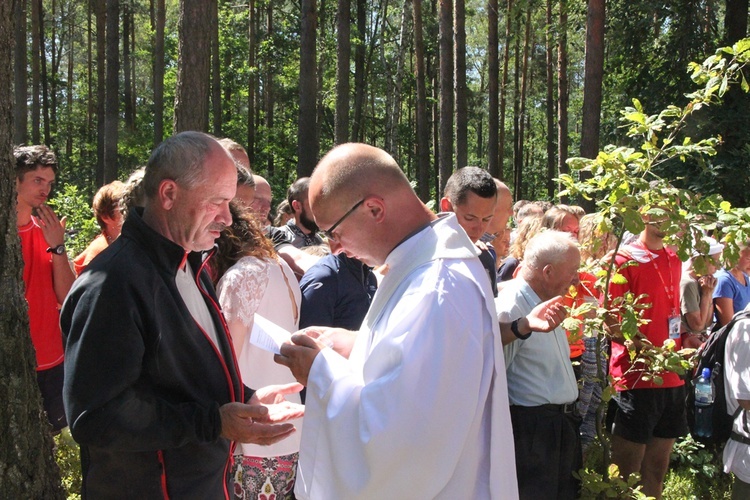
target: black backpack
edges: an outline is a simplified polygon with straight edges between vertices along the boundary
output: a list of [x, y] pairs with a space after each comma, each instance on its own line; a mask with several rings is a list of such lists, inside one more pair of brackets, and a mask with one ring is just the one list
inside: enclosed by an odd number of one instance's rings
[[[706, 445], [722, 445], [731, 437], [733, 421], [737, 413], [733, 415], [728, 413], [725, 392], [724, 361], [726, 341], [729, 333], [737, 321], [744, 319], [750, 319], [750, 311], [740, 311], [734, 315], [728, 324], [711, 333], [708, 339], [697, 353], [698, 362], [693, 372], [693, 376], [687, 386], [686, 405], [688, 425], [693, 439]], [[714, 396], [712, 416], [712, 433], [711, 437], [698, 436], [695, 431], [695, 383], [697, 378], [702, 372], [704, 368], [709, 368], [711, 372], [711, 379], [714, 390]]]

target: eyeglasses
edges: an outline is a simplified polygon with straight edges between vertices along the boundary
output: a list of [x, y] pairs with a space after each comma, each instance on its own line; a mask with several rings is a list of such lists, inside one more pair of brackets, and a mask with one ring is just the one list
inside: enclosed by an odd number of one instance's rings
[[332, 240], [336, 240], [336, 236], [332, 232], [348, 217], [359, 207], [365, 202], [365, 197], [357, 203], [349, 210], [336, 222], [327, 230], [322, 231], [327, 238]]

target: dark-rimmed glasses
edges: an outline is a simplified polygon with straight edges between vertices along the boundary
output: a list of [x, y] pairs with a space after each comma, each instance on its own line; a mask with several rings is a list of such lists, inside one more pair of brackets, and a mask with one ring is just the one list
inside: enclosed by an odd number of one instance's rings
[[336, 222], [327, 230], [322, 231], [327, 238], [332, 240], [336, 240], [336, 238], [333, 234], [333, 231], [348, 217], [360, 206], [365, 202], [366, 198], [363, 198], [350, 209]]

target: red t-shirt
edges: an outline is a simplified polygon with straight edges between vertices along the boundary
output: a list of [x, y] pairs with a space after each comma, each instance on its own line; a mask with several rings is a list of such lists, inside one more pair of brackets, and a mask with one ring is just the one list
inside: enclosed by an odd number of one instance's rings
[[28, 305], [30, 330], [32, 341], [36, 351], [37, 371], [45, 370], [53, 367], [63, 362], [64, 354], [61, 329], [59, 323], [59, 308], [53, 285], [52, 253], [46, 252], [48, 245], [36, 220], [33, 216], [31, 222], [24, 226], [18, 228], [22, 249], [24, 264], [23, 278], [26, 290], [25, 295]]
[[[596, 276], [586, 272], [579, 272], [579, 282], [575, 287], [575, 294], [567, 293], [563, 299], [563, 305], [573, 308], [581, 306], [587, 299], [598, 296], [595, 288]], [[583, 336], [583, 324], [576, 335], [566, 332], [570, 347], [570, 358], [575, 359], [581, 356], [585, 351], [585, 346]]]
[[[651, 252], [657, 255], [652, 258], [645, 252], [642, 245], [626, 247], [626, 251], [631, 249], [639, 254], [638, 259], [619, 254], [615, 258], [620, 273], [627, 279], [627, 283], [620, 285], [611, 283], [609, 289], [612, 298], [622, 296], [629, 291], [636, 295], [647, 294], [651, 307], [642, 310], [642, 317], [651, 321], [640, 327], [640, 331], [653, 345], [661, 347], [669, 337], [668, 321], [672, 314], [680, 315], [680, 292], [681, 262], [674, 252], [666, 248]], [[638, 367], [625, 374], [631, 366], [629, 354], [624, 345], [612, 341], [610, 364], [610, 374], [615, 378], [624, 377], [616, 387], [619, 390], [642, 388], [662, 388], [677, 387], [685, 384], [676, 373], [666, 372], [659, 374], [664, 382], [660, 386], [651, 381], [641, 380], [641, 372]], [[635, 259], [637, 264], [620, 269], [621, 264]], [[677, 350], [683, 347], [679, 336], [675, 340]]]

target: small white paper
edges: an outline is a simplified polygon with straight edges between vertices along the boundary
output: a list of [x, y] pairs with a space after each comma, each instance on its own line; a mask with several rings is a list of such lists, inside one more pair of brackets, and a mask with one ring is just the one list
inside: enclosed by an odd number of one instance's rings
[[262, 349], [276, 354], [280, 354], [280, 346], [289, 340], [292, 334], [280, 326], [255, 313], [253, 328], [250, 337], [250, 343]]

